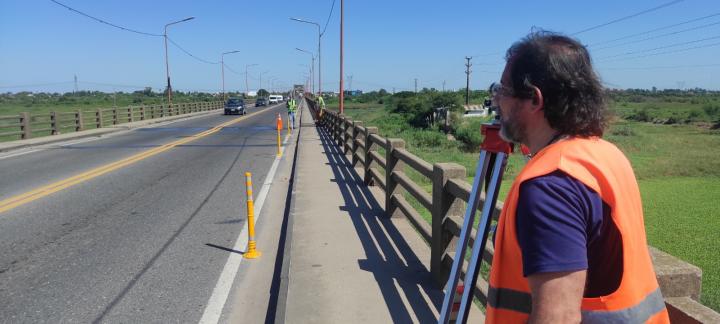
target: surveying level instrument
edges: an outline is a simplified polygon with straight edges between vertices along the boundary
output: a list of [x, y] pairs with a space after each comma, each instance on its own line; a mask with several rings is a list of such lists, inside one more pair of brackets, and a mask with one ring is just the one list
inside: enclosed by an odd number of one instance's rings
[[[469, 197], [461, 231], [449, 278], [444, 290], [445, 294], [438, 323], [446, 324], [450, 322], [453, 305], [453, 298], [457, 289], [467, 247], [474, 223], [476, 212], [479, 206], [483, 187], [485, 187], [485, 198], [475, 240], [471, 252], [471, 257], [463, 283], [462, 296], [457, 316], [456, 323], [466, 323], [470, 308], [472, 304], [472, 295], [479, 273], [492, 219], [493, 211], [497, 201], [497, 197], [509, 154], [513, 152], [513, 145], [500, 138], [500, 121], [496, 120], [492, 123], [481, 125], [481, 132], [484, 136], [473, 182], [472, 189]], [[484, 186], [485, 179], [489, 179], [489, 183]]]

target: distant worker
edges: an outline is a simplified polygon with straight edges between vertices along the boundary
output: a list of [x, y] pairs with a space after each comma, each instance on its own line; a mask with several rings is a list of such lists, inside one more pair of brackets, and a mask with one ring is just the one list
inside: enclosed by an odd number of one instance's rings
[[318, 109], [325, 109], [325, 103], [323, 98], [322, 95], [318, 95], [316, 99]]
[[287, 105], [288, 111], [288, 120], [290, 124], [290, 129], [295, 129], [295, 118], [297, 106], [295, 98], [291, 96], [291, 97], [288, 101]]
[[326, 106], [323, 98], [321, 94], [317, 96], [316, 100], [317, 114], [317, 118], [315, 119], [319, 119], [322, 118], [323, 112]]
[[647, 245], [640, 193], [632, 167], [618, 147], [600, 138], [607, 124], [602, 85], [592, 66], [589, 52], [580, 42], [567, 36], [545, 31], [535, 31], [510, 47], [506, 54], [506, 63], [500, 83], [494, 88], [493, 101], [499, 107], [501, 134], [505, 140], [528, 145], [532, 157], [515, 179], [502, 209], [494, 239], [495, 249], [490, 276], [486, 318], [487, 323], [663, 323], [669, 323], [668, 314], [657, 281]]

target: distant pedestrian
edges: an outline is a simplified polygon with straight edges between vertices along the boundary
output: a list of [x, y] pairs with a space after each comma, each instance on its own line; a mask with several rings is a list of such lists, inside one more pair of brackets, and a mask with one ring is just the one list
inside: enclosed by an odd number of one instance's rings
[[668, 315], [657, 281], [647, 245], [640, 193], [630, 162], [615, 145], [601, 139], [606, 125], [603, 91], [600, 81], [593, 69], [587, 49], [576, 40], [556, 33], [536, 31], [511, 46], [506, 55], [506, 64], [500, 83], [494, 89], [493, 103], [499, 107], [501, 134], [505, 140], [528, 145], [532, 157], [516, 178], [505, 201], [496, 230], [495, 249], [490, 276], [486, 322], [495, 323], [669, 323]]

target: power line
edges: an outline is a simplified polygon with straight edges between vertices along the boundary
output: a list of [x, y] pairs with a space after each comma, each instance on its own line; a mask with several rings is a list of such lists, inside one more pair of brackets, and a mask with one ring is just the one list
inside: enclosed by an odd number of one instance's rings
[[75, 9], [66, 5], [55, 0], [50, 0], [50, 1], [67, 9], [71, 11], [106, 25], [119, 29], [126, 31], [135, 33], [148, 36], [162, 37], [162, 34], [156, 34], [144, 32], [124, 27], [117, 25], [96, 17], [90, 15]]
[[638, 33], [610, 40], [588, 45], [588, 47], [591, 47], [604, 44], [613, 42], [630, 38], [647, 34], [654, 32], [671, 28], [679, 26], [698, 21], [717, 16], [720, 16], [720, 13], [716, 13], [709, 15], [705, 16], [678, 23], [657, 28], [643, 32]]
[[696, 49], [700, 49], [704, 48], [713, 47], [720, 45], [720, 42], [717, 43], [715, 43], [697, 46], [683, 49], [662, 52], [649, 54], [640, 56], [624, 58], [623, 58], [605, 61], [607, 62], [620, 61], [636, 59], [648, 57], [653, 56], [668, 54], [683, 52], [692, 50]]
[[168, 37], [167, 36], [168, 41], [172, 42], [171, 43], [182, 51], [189, 56], [201, 62], [208, 64], [220, 64], [220, 62], [213, 62], [206, 60], [205, 60], [194, 55], [188, 51], [183, 48], [178, 44]]
[[596, 51], [611, 48], [613, 48], [625, 45], [634, 44], [645, 41], [672, 35], [695, 30], [712, 26], [716, 25], [720, 25], [720, 22], [716, 22], [714, 23], [708, 24], [691, 28], [673, 32], [654, 36], [638, 40], [622, 43], [610, 46], [603, 47], [593, 49]]
[[669, 2], [656, 7], [651, 8], [643, 11], [626, 16], [598, 25], [584, 29], [575, 33], [571, 34], [573, 36], [593, 30], [601, 28], [612, 24], [632, 18], [654, 11], [658, 10], [662, 8], [670, 6], [685, 0], [675, 0], [670, 2]]
[[7, 88], [13, 88], [34, 87], [49, 86], [56, 85], [60, 85], [73, 83], [73, 81], [64, 81], [62, 82], [57, 82], [38, 84], [32, 84], [18, 85], [14, 85], [0, 86], [0, 88], [4, 89]]
[[642, 67], [613, 68], [604, 68], [601, 70], [644, 70], [667, 69], [676, 69], [695, 68], [718, 67], [720, 67], [720, 64], [701, 64], [697, 65], [687, 65], [665, 66]]
[[642, 50], [624, 53], [611, 56], [602, 57], [597, 60], [602, 60], [612, 58], [625, 56], [655, 51], [657, 50], [675, 47], [696, 43], [714, 39], [720, 38], [720, 34], [719, 36], [715, 36], [696, 40], [685, 42], [672, 44], [649, 49]]
[[333, 0], [332, 7], [331, 5], [331, 10], [326, 21], [326, 23], [321, 34], [321, 36], [324, 35], [324, 34], [326, 30], [333, 12], [335, 3], [335, 0]]

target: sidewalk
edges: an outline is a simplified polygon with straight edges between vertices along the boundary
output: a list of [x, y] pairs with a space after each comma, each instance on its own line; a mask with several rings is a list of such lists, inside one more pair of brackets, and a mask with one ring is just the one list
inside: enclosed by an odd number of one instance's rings
[[384, 216], [382, 197], [380, 189], [365, 186], [346, 158], [331, 141], [321, 128], [314, 128], [309, 111], [304, 110], [295, 181], [292, 235], [289, 255], [288, 288], [284, 321], [288, 323], [402, 323], [435, 322], [442, 303], [442, 291], [434, 286], [429, 271], [430, 249], [406, 219], [398, 218], [391, 219]]

